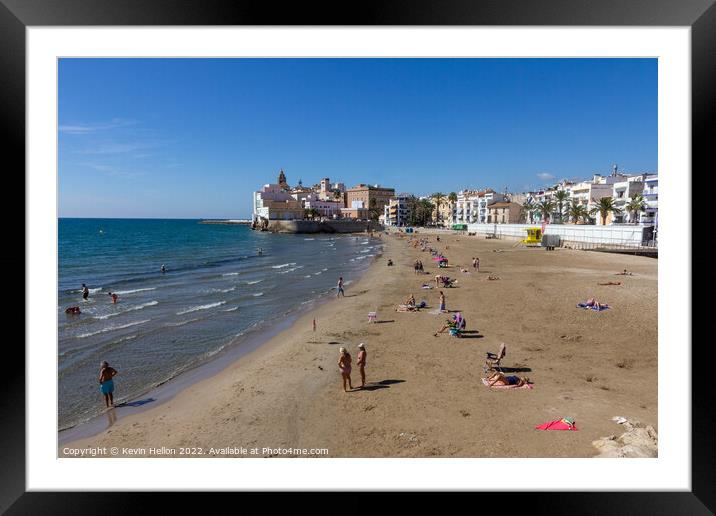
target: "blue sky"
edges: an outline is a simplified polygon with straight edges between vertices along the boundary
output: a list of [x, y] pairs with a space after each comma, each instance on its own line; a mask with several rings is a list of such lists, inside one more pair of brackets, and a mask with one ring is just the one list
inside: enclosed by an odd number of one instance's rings
[[313, 184], [325, 176], [352, 186], [361, 182], [376, 183], [419, 195], [485, 187], [516, 192], [548, 184], [563, 178], [585, 178], [594, 173], [609, 174], [613, 162], [626, 172], [657, 172], [657, 59], [61, 59], [59, 65], [59, 211], [61, 217], [245, 218], [251, 214], [251, 192], [274, 179], [282, 167], [290, 183]]

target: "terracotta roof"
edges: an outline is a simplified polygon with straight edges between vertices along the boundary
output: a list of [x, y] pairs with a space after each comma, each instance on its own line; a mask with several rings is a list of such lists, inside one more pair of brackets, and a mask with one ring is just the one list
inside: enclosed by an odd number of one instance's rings
[[499, 201], [488, 205], [488, 208], [491, 208], [508, 207], [513, 204], [519, 204], [517, 203], [511, 202]]

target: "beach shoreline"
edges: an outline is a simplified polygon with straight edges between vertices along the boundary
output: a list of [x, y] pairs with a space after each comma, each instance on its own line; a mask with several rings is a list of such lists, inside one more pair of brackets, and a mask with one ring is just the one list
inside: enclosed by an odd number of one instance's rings
[[[312, 300], [307, 304], [300, 302], [270, 327], [266, 321], [257, 327], [251, 328], [242, 335], [237, 337], [220, 352], [209, 359], [181, 372], [175, 376], [155, 385], [149, 387], [143, 392], [129, 400], [116, 405], [116, 411], [122, 411], [117, 416], [122, 418], [157, 408], [194, 384], [212, 377], [251, 354], [260, 353], [262, 347], [271, 347], [271, 343], [276, 336], [289, 329], [302, 317], [317, 311], [334, 297], [334, 288]], [[94, 437], [115, 423], [108, 419], [105, 412], [58, 431], [58, 444], [63, 445], [78, 440]], [[370, 266], [363, 271], [356, 281], [361, 279], [383, 254], [379, 249]], [[354, 286], [354, 281], [348, 283]]]
[[[274, 450], [326, 449], [328, 457], [591, 457], [598, 453], [590, 442], [620, 430], [610, 416], [635, 417], [658, 430], [656, 374], [657, 263], [654, 259], [561, 249], [553, 253], [518, 247], [515, 243], [442, 233], [438, 244], [434, 234], [418, 234], [450, 257], [450, 268], [439, 270], [428, 254], [409, 246], [407, 237], [382, 235], [385, 248], [358, 280], [346, 288], [346, 297], [320, 303], [249, 353], [229, 363], [218, 372], [188, 385], [163, 403], [123, 417], [96, 435], [59, 443], [59, 457], [78, 456], [71, 450], [107, 446], [123, 449], [202, 448], [201, 456], [241, 457], [235, 446], [262, 450], [256, 456], [275, 456]], [[508, 343], [505, 364], [535, 382], [534, 390], [491, 391], [480, 382], [485, 351], [496, 351], [501, 341]], [[434, 276], [440, 272], [458, 279], [458, 288], [445, 289], [448, 310], [461, 310], [468, 322], [469, 338], [433, 337], [446, 317], [436, 313], [437, 299]], [[339, 346], [345, 346], [354, 357], [353, 385], [361, 383], [355, 362], [359, 342], [365, 342], [368, 350], [367, 388], [343, 394], [337, 364]], [[533, 427], [550, 419], [574, 416], [581, 432], [538, 432]], [[429, 307], [417, 313], [396, 313], [393, 308], [410, 294], [427, 299]], [[615, 308], [597, 313], [577, 309], [574, 305], [593, 294]], [[427, 274], [416, 276], [411, 265], [417, 257], [423, 261]], [[471, 269], [471, 256], [481, 257], [481, 272]], [[613, 276], [625, 267], [636, 272], [634, 277]], [[597, 286], [598, 281], [620, 281], [620, 286]], [[368, 322], [367, 313], [376, 310], [378, 324]], [[434, 285], [432, 289], [420, 289], [421, 282]], [[396, 265], [386, 268], [387, 258]], [[318, 330], [311, 328], [315, 316]]]

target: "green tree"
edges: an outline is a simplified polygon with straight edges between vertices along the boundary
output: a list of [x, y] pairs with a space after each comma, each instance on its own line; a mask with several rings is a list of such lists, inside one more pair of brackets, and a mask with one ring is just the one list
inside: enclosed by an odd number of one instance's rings
[[551, 215], [553, 212], [555, 207], [555, 203], [549, 200], [545, 200], [536, 204], [535, 208], [537, 213], [539, 213], [544, 221], [550, 221]]
[[613, 197], [603, 197], [595, 204], [597, 205], [588, 212], [592, 215], [599, 213], [602, 221], [602, 225], [606, 225], [606, 219], [609, 213], [618, 214], [623, 211], [615, 205]]
[[556, 203], [559, 216], [559, 223], [562, 223], [563, 221], [564, 210], [568, 201], [569, 197], [569, 193], [564, 190], [559, 190], [554, 194], [554, 199]]
[[315, 219], [315, 217], [319, 215], [319, 213], [317, 209], [313, 208], [306, 208], [308, 209], [304, 209], [304, 218], [309, 219]]
[[375, 198], [371, 198], [369, 204], [369, 209], [370, 219], [373, 221], [378, 221], [379, 218], [381, 214], [382, 214], [380, 209], [378, 209], [377, 204], [377, 199]]
[[638, 195], [633, 197], [629, 203], [625, 207], [626, 211], [631, 214], [631, 219], [634, 224], [636, 223], [637, 214], [646, 210], [646, 202], [642, 195]]
[[531, 223], [533, 214], [535, 210], [535, 204], [531, 199], [527, 199], [521, 206], [520, 211], [520, 222]]
[[568, 217], [572, 219], [575, 224], [580, 220], [588, 221], [589, 217], [589, 213], [586, 207], [573, 199], [571, 203], [567, 208]]
[[419, 199], [414, 196], [410, 196], [407, 201], [409, 212], [408, 220], [411, 226], [425, 226], [432, 218], [432, 214], [435, 206], [427, 199]]
[[[445, 199], [445, 195], [441, 192], [435, 192], [429, 197], [434, 201], [435, 205], [435, 211], [436, 215], [435, 219], [439, 224], [440, 220], [440, 208], [442, 204], [444, 204]], [[431, 216], [432, 219], [432, 213]]]

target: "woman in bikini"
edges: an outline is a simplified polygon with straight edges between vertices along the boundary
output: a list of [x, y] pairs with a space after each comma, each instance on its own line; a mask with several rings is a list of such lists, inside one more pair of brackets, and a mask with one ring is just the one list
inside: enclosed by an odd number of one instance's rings
[[502, 372], [497, 371], [488, 378], [488, 386], [492, 387], [496, 385], [499, 386], [513, 386], [520, 387], [524, 385], [529, 383], [529, 379], [516, 376], [512, 375], [506, 377]]
[[445, 300], [445, 296], [443, 292], [441, 290], [440, 293], [439, 312], [447, 312], [446, 307]]
[[444, 333], [445, 331], [453, 328], [457, 328], [458, 324], [454, 315], [452, 318], [448, 318], [442, 328], [433, 334], [436, 338], [440, 333]]
[[346, 380], [350, 389], [353, 390], [350, 374], [352, 369], [351, 364], [352, 359], [351, 356], [344, 347], [341, 347], [339, 351], [340, 351], [340, 357], [338, 363], [339, 370], [341, 371], [343, 382], [343, 388], [344, 392], [349, 392], [346, 388]]

